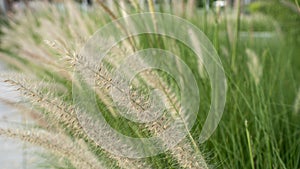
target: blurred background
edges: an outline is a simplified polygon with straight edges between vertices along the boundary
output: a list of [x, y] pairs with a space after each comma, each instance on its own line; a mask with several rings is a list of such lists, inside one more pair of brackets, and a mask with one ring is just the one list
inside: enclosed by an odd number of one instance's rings
[[[75, 0], [76, 7], [86, 22], [92, 25], [87, 34], [82, 35], [82, 39], [78, 40], [82, 44], [95, 31], [107, 22], [122, 16], [139, 12], [155, 11], [171, 13], [189, 20], [203, 31], [211, 41], [219, 54], [228, 76], [230, 85], [239, 86], [239, 90], [235, 89], [229, 90], [228, 105], [219, 128], [228, 129], [225, 131], [217, 131], [211, 140], [204, 145], [212, 162], [221, 168], [251, 168], [251, 161], [255, 162], [256, 168], [287, 168], [300, 169], [300, 128], [299, 124], [300, 84], [300, 0], [165, 0], [153, 0], [154, 9], [149, 8], [149, 1], [145, 0]], [[0, 0], [1, 24], [0, 40], [1, 45], [0, 68], [1, 73], [13, 70], [27, 71], [15, 65], [8, 55], [17, 58], [17, 56], [40, 54], [39, 47], [42, 40], [56, 36], [55, 32], [57, 28], [65, 29], [64, 24], [68, 25], [72, 17], [77, 17], [77, 13], [64, 13], [68, 8], [64, 0]], [[42, 162], [39, 153], [42, 149], [33, 146], [0, 136], [0, 169], [32, 168], [37, 161]], [[23, 114], [8, 101], [21, 102], [17, 93], [7, 87], [4, 83], [0, 83], [0, 98], [7, 101], [0, 103], [0, 121], [31, 124], [31, 118]], [[254, 125], [248, 128], [253, 137], [254, 156], [252, 160], [242, 149], [248, 146], [244, 123], [246, 119]], [[99, 11], [112, 12], [111, 16], [99, 15], [103, 18], [98, 18]], [[60, 14], [45, 8], [48, 4], [54, 7]], [[48, 21], [56, 23], [55, 19], [59, 20], [58, 26], [47, 25]], [[254, 78], [253, 86], [249, 85], [249, 76]], [[42, 17], [41, 22], [35, 22], [33, 19]], [[25, 38], [31, 39], [32, 44], [26, 42]], [[80, 22], [77, 29], [80, 35]], [[75, 44], [70, 47], [79, 48]], [[71, 42], [77, 41], [70, 38]], [[267, 158], [269, 162], [263, 162]]]

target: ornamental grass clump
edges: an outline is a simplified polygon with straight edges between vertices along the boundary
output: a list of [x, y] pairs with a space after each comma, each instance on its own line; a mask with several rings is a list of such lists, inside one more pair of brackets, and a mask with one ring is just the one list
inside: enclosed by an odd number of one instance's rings
[[[79, 83], [74, 75], [74, 69], [87, 69], [86, 78], [95, 80], [95, 84], [87, 82], [85, 88], [95, 94], [98, 106], [108, 122], [113, 128], [128, 136], [141, 137], [157, 136], [170, 127], [170, 123], [176, 119], [180, 119], [178, 112], [180, 104], [178, 90], [174, 80], [158, 70], [150, 70], [140, 74], [132, 83], [131, 99], [135, 112], [149, 108], [151, 101], [147, 88], [160, 88], [165, 96], [156, 97], [168, 110], [157, 121], [141, 124], [130, 122], [120, 115], [109, 92], [112, 87], [116, 87], [123, 81], [112, 74], [112, 70], [121, 58], [131, 53], [141, 44], [150, 46], [154, 44], [141, 42], [144, 37], [133, 37], [112, 48], [114, 55], [103, 60], [101, 64], [87, 60], [80, 53], [81, 48], [92, 34], [101, 26], [118, 17], [126, 15], [123, 8], [141, 10], [136, 1], [131, 1], [132, 5], [123, 3], [122, 8], [116, 4], [112, 8], [120, 11], [114, 11], [101, 1], [96, 1], [99, 4], [85, 10], [80, 8], [77, 4], [67, 1], [62, 4], [39, 3], [38, 9], [33, 7], [16, 13], [10, 20], [8, 26], [1, 28], [4, 34], [1, 38], [1, 60], [12, 68], [12, 72], [0, 74], [1, 80], [19, 92], [23, 103], [14, 103], [3, 98], [0, 99], [8, 105], [19, 108], [20, 113], [26, 112], [34, 117], [34, 126], [29, 127], [24, 124], [17, 127], [0, 128], [0, 135], [19, 139], [45, 148], [62, 160], [59, 160], [50, 165], [71, 168], [92, 168], [96, 169], [105, 168], [195, 168], [204, 169], [208, 166], [200, 151], [196, 138], [190, 133], [174, 147], [156, 156], [140, 158], [131, 158], [115, 155], [102, 148], [85, 130], [78, 118], [78, 114], [86, 111], [73, 102], [72, 90]], [[167, 42], [161, 40], [165, 47], [170, 46]], [[120, 143], [126, 147], [127, 143], [121, 140]], [[105, 131], [108, 136], [114, 134], [109, 131]], [[149, 36], [148, 38], [154, 40], [158, 38]], [[120, 100], [128, 98], [120, 95]], [[25, 110], [28, 105], [33, 110]], [[126, 89], [118, 88], [121, 93]], [[153, 4], [149, 10], [154, 11]], [[139, 113], [132, 115], [138, 117]]]

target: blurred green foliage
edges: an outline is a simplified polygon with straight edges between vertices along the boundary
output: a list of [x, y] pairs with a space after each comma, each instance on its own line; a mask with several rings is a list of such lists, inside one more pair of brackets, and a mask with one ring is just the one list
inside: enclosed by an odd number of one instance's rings
[[[300, 10], [297, 6], [296, 1], [289, 1], [283, 0], [279, 1], [269, 0], [264, 0], [262, 1], [257, 1], [252, 3], [247, 6], [246, 10], [252, 13], [260, 12], [269, 16], [273, 18], [279, 23], [281, 30], [287, 34], [287, 40], [297, 43], [299, 43], [300, 41]], [[300, 4], [300, 0], [297, 0], [298, 4]]]

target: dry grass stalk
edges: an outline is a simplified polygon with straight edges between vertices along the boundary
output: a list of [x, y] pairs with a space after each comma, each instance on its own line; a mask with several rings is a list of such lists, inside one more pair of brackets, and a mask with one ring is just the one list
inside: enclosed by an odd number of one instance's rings
[[8, 129], [4, 129], [0, 128], [0, 135], [4, 135], [12, 138], [16, 138], [33, 144], [41, 146], [49, 150], [54, 153], [62, 156], [68, 159], [69, 159], [73, 166], [77, 166], [76, 167], [81, 169], [88, 168], [94, 169], [105, 168], [97, 159], [94, 155], [90, 153], [91, 152], [85, 148], [87, 147], [83, 147], [75, 143], [68, 138], [68, 136], [58, 134], [54, 134], [50, 133], [40, 130], [30, 130]]

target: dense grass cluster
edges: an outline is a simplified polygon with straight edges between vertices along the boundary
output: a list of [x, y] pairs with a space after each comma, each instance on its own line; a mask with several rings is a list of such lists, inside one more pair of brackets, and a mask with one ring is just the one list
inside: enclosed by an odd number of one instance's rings
[[[186, 3], [174, 3], [170, 5], [155, 6], [149, 2], [149, 8], [143, 8], [133, 0], [128, 3], [121, 1], [110, 7], [99, 1], [91, 7], [83, 8], [68, 1], [63, 4], [39, 4], [37, 8], [32, 8], [15, 14], [2, 28], [0, 60], [10, 66], [14, 73], [2, 74], [0, 79], [17, 88], [27, 102], [25, 105], [18, 103], [20, 113], [29, 112], [37, 124], [31, 128], [0, 128], [0, 135], [17, 138], [49, 149], [59, 160], [49, 162], [49, 165], [58, 168], [208, 168], [275, 168], [298, 169], [300, 165], [300, 73], [299, 44], [296, 37], [291, 37], [290, 30], [282, 29], [281, 23], [262, 13], [246, 14], [229, 9], [214, 12], [191, 8], [191, 0]], [[90, 138], [84, 131], [77, 118], [78, 108], [73, 104], [72, 89], [74, 67], [88, 67], [95, 73], [90, 76], [96, 77], [97, 87], [92, 89], [97, 96], [99, 108], [107, 121], [113, 128], [126, 135], [134, 137], [150, 137], [158, 134], [166, 128], [176, 115], [179, 99], [178, 88], [172, 78], [160, 71], [146, 72], [139, 77], [133, 86], [145, 86], [133, 92], [132, 97], [141, 108], [147, 107], [147, 97], [138, 97], [147, 94], [147, 87], [160, 88], [168, 98], [160, 100], [174, 106], [170, 109], [171, 115], [165, 115], [155, 123], [137, 124], [121, 117], [111, 104], [112, 100], [108, 91], [114, 80], [110, 72], [118, 58], [125, 56], [133, 52], [132, 43], [137, 49], [158, 48], [169, 50], [176, 53], [191, 69], [197, 82], [201, 96], [200, 107], [196, 123], [186, 138], [173, 148], [166, 152], [157, 156], [140, 159], [132, 159], [113, 155], [105, 151]], [[223, 64], [228, 83], [227, 101], [223, 117], [218, 128], [208, 141], [200, 145], [197, 140], [211, 103], [209, 78], [203, 66], [187, 46], [170, 38], [146, 34], [130, 38], [111, 49], [116, 54], [106, 60], [102, 65], [90, 66], [78, 55], [81, 48], [93, 33], [102, 26], [117, 18], [144, 11], [162, 11], [185, 18], [201, 29], [212, 42], [218, 53]], [[289, 29], [300, 29], [298, 23]], [[17, 105], [8, 101], [4, 102], [9, 105]]]

